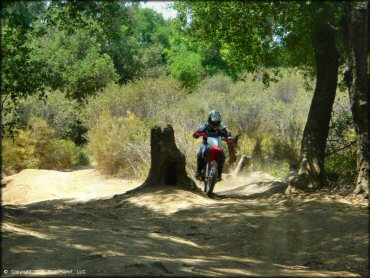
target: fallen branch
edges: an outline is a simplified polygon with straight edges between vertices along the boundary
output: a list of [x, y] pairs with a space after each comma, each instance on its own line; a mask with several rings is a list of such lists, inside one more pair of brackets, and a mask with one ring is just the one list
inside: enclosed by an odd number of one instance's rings
[[352, 146], [357, 142], [355, 141], [353, 141], [348, 144], [340, 148], [329, 153], [325, 154], [325, 158], [326, 157], [333, 154], [338, 153], [338, 152], [348, 148]]

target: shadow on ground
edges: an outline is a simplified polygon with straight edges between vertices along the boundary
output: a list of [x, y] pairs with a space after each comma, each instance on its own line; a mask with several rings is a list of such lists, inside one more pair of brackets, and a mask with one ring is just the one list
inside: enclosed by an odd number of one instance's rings
[[[261, 276], [283, 276], [287, 275], [300, 276], [368, 276], [368, 210], [341, 203], [320, 200], [300, 201], [285, 198], [280, 200], [271, 199], [245, 200], [231, 198], [207, 201], [200, 205], [189, 206], [172, 213], [162, 213], [160, 209], [154, 210], [142, 203], [135, 203], [131, 201], [135, 196], [130, 195], [104, 200], [96, 200], [80, 203], [65, 199], [41, 202], [25, 206], [3, 206], [2, 263], [3, 269], [26, 270], [42, 270], [63, 269], [76, 271], [85, 270], [88, 275], [117, 275], [130, 276], [134, 275], [171, 276], [238, 276], [242, 275]], [[178, 195], [164, 195], [163, 189], [149, 194], [158, 196], [155, 201], [158, 208], [181, 202]], [[193, 193], [187, 193], [186, 198], [191, 198]], [[204, 198], [198, 193], [192, 197]]]

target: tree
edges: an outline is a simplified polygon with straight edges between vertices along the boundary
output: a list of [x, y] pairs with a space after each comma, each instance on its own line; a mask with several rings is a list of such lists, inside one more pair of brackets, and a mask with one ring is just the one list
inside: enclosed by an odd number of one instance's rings
[[325, 157], [326, 141], [328, 137], [331, 114], [337, 87], [337, 83], [339, 63], [339, 54], [336, 46], [334, 30], [327, 24], [318, 24], [315, 26], [314, 49], [316, 61], [317, 75], [316, 86], [313, 97], [303, 136], [301, 147], [299, 176], [303, 182], [303, 186], [307, 186], [311, 188], [316, 188], [322, 186], [325, 181], [324, 161]]
[[201, 62], [201, 56], [194, 52], [184, 51], [177, 54], [177, 56], [173, 57], [173, 61], [170, 65], [170, 72], [172, 76], [182, 82], [185, 87], [192, 89], [198, 84], [201, 79], [202, 74], [203, 70]]
[[157, 77], [167, 75], [168, 73], [167, 67], [168, 53], [167, 49], [170, 47], [169, 39], [172, 33], [171, 25], [170, 21], [165, 20], [162, 15], [153, 10], [148, 8], [136, 9], [136, 19], [133, 23], [133, 27], [140, 43], [139, 53], [140, 61], [140, 69], [138, 73], [140, 77]]
[[39, 73], [43, 78], [44, 84], [55, 90], [59, 89], [65, 92], [68, 96], [78, 100], [82, 100], [87, 96], [100, 89], [104, 88], [108, 83], [117, 81], [118, 77], [111, 59], [107, 54], [102, 53], [98, 46], [97, 39], [87, 30], [77, 28], [71, 33], [54, 27], [50, 27], [45, 35], [33, 40], [30, 44], [31, 45], [30, 60], [42, 66]]
[[19, 99], [24, 97], [29, 94], [33, 94], [42, 88], [42, 79], [38, 76], [39, 64], [31, 62], [29, 59], [30, 50], [27, 44], [29, 34], [35, 29], [35, 22], [45, 8], [45, 3], [41, 2], [13, 1], [4, 1], [1, 12], [2, 22], [2, 56], [1, 85], [2, 96], [1, 109], [4, 112], [4, 102], [10, 99], [15, 102]]
[[307, 121], [302, 140], [299, 171], [303, 187], [317, 188], [323, 184], [325, 176], [324, 165], [326, 140], [328, 135], [330, 118], [337, 85], [337, 79], [340, 54], [337, 47], [339, 33], [332, 26], [338, 26], [343, 14], [343, 4], [335, 2], [287, 2], [283, 1], [277, 2], [191, 2], [175, 3], [180, 19], [183, 23], [183, 28], [190, 33], [194, 33], [209, 40], [221, 42], [221, 54], [236, 71], [262, 72], [265, 84], [275, 77], [269, 74], [269, 69], [277, 76], [279, 65], [286, 65], [304, 70], [308, 76], [316, 76], [317, 81]]
[[355, 129], [357, 136], [357, 176], [355, 193], [365, 192], [365, 195], [369, 196], [369, 146], [370, 142], [369, 137], [369, 92], [368, 51], [369, 34], [368, 25], [369, 9], [367, 1], [349, 2], [346, 3], [346, 16], [348, 47], [348, 70], [346, 74], [346, 80], [349, 88], [349, 92], [351, 103], [351, 108], [354, 121]]
[[[90, 30], [91, 37], [95, 37], [100, 47], [102, 53], [108, 55], [112, 60], [116, 71], [118, 75], [118, 83], [123, 84], [135, 78], [140, 77], [156, 76], [166, 74], [164, 67], [166, 61], [165, 48], [169, 47], [169, 33], [170, 24], [158, 13], [150, 9], [140, 9], [138, 3], [129, 3], [125, 1], [111, 1], [107, 2], [97, 1], [92, 1], [87, 3], [83, 3], [79, 1], [52, 1], [48, 8], [44, 21], [47, 28], [55, 26], [59, 29], [71, 33], [78, 29]], [[155, 71], [159, 68], [158, 72]]]
[[202, 78], [202, 77], [214, 75], [220, 72], [222, 72], [230, 76], [235, 80], [236, 76], [230, 69], [227, 62], [221, 57], [221, 47], [220, 43], [206, 40], [199, 36], [195, 37], [193, 34], [184, 32], [181, 23], [177, 18], [170, 21], [170, 29], [171, 33], [169, 37], [169, 46], [165, 49], [166, 57], [166, 61], [168, 65], [171, 76], [181, 81], [185, 86], [192, 91]]

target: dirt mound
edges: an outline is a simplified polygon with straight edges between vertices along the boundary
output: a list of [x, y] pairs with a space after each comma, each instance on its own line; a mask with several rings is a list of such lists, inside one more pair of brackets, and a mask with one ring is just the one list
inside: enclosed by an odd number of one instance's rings
[[[51, 200], [60, 199], [64, 199], [70, 201], [85, 201], [98, 198], [109, 198], [117, 194], [121, 194], [142, 184], [142, 181], [137, 181], [114, 178], [106, 178], [93, 169], [89, 169], [67, 172], [48, 170], [26, 169], [17, 174], [6, 177], [3, 181], [6, 185], [2, 192], [2, 201], [4, 205], [22, 205]], [[141, 205], [145, 205], [155, 210], [160, 210], [167, 213], [172, 213], [181, 209], [186, 209], [192, 206], [199, 206], [211, 204], [215, 201], [192, 193], [188, 191], [175, 189], [169, 187], [165, 187], [157, 192], [148, 192], [144, 194], [135, 195], [131, 201]], [[278, 180], [274, 177], [266, 173], [260, 172], [256, 172], [244, 177], [234, 177], [225, 175], [224, 180], [216, 184], [215, 193], [226, 196], [262, 194], [267, 191], [272, 189]], [[203, 189], [203, 184], [198, 182], [198, 187]]]
[[163, 187], [148, 189], [142, 192], [138, 192], [131, 195], [127, 198], [128, 202], [135, 205], [139, 207], [144, 207], [153, 211], [158, 212], [165, 214], [171, 214], [183, 210], [191, 209], [192, 208], [203, 207], [216, 204], [218, 201], [208, 198], [205, 194], [201, 194], [189, 191], [171, 187], [167, 186]]
[[141, 184], [141, 182], [114, 178], [106, 178], [93, 169], [89, 169], [67, 172], [62, 172], [50, 170], [26, 169], [17, 174], [4, 178], [3, 182], [6, 186], [2, 190], [2, 204], [5, 205], [9, 204], [13, 205], [28, 204], [49, 200], [60, 199], [66, 199], [76, 201], [85, 201], [98, 198], [107, 198], [111, 197], [115, 194], [121, 193], [134, 188]]
[[[221, 195], [231, 197], [259, 198], [264, 197], [270, 196], [278, 192], [282, 192], [286, 189], [287, 185], [282, 180], [272, 176], [267, 173], [261, 172], [253, 172], [248, 175], [239, 177], [232, 176], [225, 178], [226, 181], [217, 186], [216, 192]], [[229, 183], [233, 184], [233, 187], [228, 187], [227, 184], [231, 184]]]

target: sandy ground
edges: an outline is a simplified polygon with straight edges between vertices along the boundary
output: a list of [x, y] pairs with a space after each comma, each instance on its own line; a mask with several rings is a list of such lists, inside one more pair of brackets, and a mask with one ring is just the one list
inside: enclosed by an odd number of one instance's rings
[[246, 177], [230, 178], [216, 185], [217, 198], [211, 199], [201, 192], [191, 192], [169, 187], [159, 187], [128, 195], [121, 194], [140, 185], [142, 181], [103, 178], [93, 169], [65, 172], [29, 169], [5, 178], [6, 187], [2, 188], [2, 274], [6, 276], [23, 275], [52, 275], [80, 276], [107, 275], [132, 276], [138, 275], [159, 276], [344, 276], [369, 276], [368, 231], [368, 207], [366, 203], [336, 195], [318, 194], [286, 196], [280, 193], [267, 195], [260, 195], [279, 185], [279, 180], [264, 173], [254, 173]]

